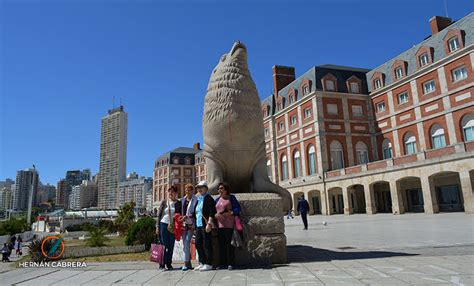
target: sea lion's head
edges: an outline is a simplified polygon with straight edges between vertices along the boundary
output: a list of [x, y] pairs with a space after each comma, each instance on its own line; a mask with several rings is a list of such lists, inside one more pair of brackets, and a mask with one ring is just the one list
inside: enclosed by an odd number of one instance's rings
[[208, 92], [223, 91], [220, 89], [229, 89], [249, 92], [256, 92], [255, 85], [249, 73], [247, 61], [247, 49], [245, 45], [239, 41], [236, 41], [229, 52], [221, 56], [220, 60], [212, 72], [208, 87]]

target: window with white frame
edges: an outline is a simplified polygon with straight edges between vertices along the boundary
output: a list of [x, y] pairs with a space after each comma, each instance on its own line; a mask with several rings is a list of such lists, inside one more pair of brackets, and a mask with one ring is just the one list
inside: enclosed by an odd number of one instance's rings
[[337, 104], [327, 104], [327, 109], [329, 114], [338, 114], [338, 108]]
[[426, 66], [425, 65], [429, 64], [429, 58], [428, 53], [424, 53], [419, 57], [420, 67]]
[[270, 129], [266, 128], [265, 127], [264, 132], [265, 137], [268, 137], [269, 135], [269, 130]]
[[408, 155], [416, 153], [417, 151], [416, 141], [416, 137], [410, 132], [408, 132], [404, 137], [405, 155]]
[[344, 161], [342, 145], [340, 142], [335, 140], [331, 142], [330, 146], [331, 162], [332, 170], [335, 170], [344, 168]]
[[408, 92], [404, 91], [406, 92], [399, 93], [397, 96], [398, 104], [403, 104], [408, 102]]
[[281, 173], [282, 179], [283, 181], [288, 179], [288, 164], [286, 155], [283, 155], [281, 161], [281, 165], [282, 169]]
[[304, 111], [304, 117], [305, 119], [311, 117], [312, 113], [312, 109], [310, 108], [306, 108]]
[[292, 115], [294, 116], [291, 116], [290, 121], [291, 119], [291, 125], [295, 125], [297, 123], [297, 119], [296, 115]]
[[453, 82], [459, 81], [467, 78], [467, 71], [465, 66], [462, 66], [457, 68], [453, 70], [452, 69], [452, 74]]
[[174, 159], [173, 157], [173, 164], [179, 164], [179, 158], [175, 157]]
[[368, 162], [368, 152], [367, 145], [364, 143], [360, 141], [356, 144], [356, 153], [357, 163], [360, 164], [367, 164]]
[[294, 174], [294, 178], [297, 178], [301, 176], [301, 161], [300, 152], [297, 150], [296, 150], [293, 155], [293, 162]]
[[386, 102], [382, 101], [376, 104], [377, 113], [384, 112], [386, 110], [385, 103]]
[[384, 139], [384, 140], [382, 144], [383, 155], [383, 159], [388, 159], [392, 158], [392, 145], [389, 139]]
[[326, 80], [326, 90], [330, 91], [334, 91], [335, 90], [335, 86], [334, 81], [330, 80]]
[[448, 40], [449, 50], [451, 52], [458, 50], [460, 47], [459, 41], [458, 37], [453, 37]]
[[363, 110], [362, 106], [358, 105], [353, 105], [352, 108], [352, 112], [354, 116], [362, 116], [363, 114]]
[[441, 148], [446, 146], [446, 142], [445, 137], [444, 130], [440, 125], [436, 124], [430, 130], [432, 145], [433, 149], [436, 149]]
[[359, 93], [359, 84], [354, 82], [351, 82], [350, 85], [351, 93]]
[[187, 157], [185, 159], [185, 164], [187, 165], [191, 165], [191, 158]]
[[180, 172], [179, 169], [174, 169], [173, 172], [174, 175], [179, 175]]
[[278, 110], [282, 110], [283, 109], [283, 105], [282, 102], [279, 102], [278, 105]]
[[378, 79], [375, 79], [374, 83], [375, 89], [378, 89], [382, 87], [382, 82], [380, 78], [376, 78]]
[[191, 170], [189, 169], [185, 169], [185, 176], [191, 176]]
[[316, 174], [316, 158], [315, 147], [312, 145], [310, 145], [308, 149], [308, 159], [309, 175], [313, 175]]
[[433, 80], [429, 80], [431, 81], [428, 81], [424, 83], [423, 84], [423, 88], [424, 94], [427, 94], [435, 91], [436, 89], [435, 85], [435, 81]]
[[469, 115], [464, 116], [462, 120], [462, 129], [464, 140], [465, 141], [473, 141], [474, 139], [474, 116], [473, 114], [469, 114]]
[[294, 95], [290, 95], [289, 98], [289, 104], [290, 104], [294, 103], [295, 99], [294, 101], [295, 97]]
[[271, 162], [271, 161], [272, 160], [268, 159], [266, 164], [267, 168], [267, 171], [269, 179], [270, 179], [271, 181], [272, 177]]
[[282, 120], [279, 124], [279, 131], [283, 131], [285, 128], [284, 123]]
[[307, 95], [309, 92], [309, 86], [307, 85], [306, 84], [303, 88], [303, 95]]
[[395, 70], [395, 78], [398, 79], [402, 78], [403, 76], [403, 68], [401, 67], [397, 67]]

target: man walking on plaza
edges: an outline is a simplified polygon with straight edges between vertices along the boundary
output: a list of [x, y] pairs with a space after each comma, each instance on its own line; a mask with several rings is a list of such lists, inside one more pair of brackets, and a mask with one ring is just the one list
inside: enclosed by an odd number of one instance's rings
[[297, 207], [297, 211], [299, 212], [302, 218], [304, 226], [304, 230], [308, 230], [307, 214], [309, 210], [309, 204], [306, 199], [305, 201], [304, 195], [302, 195], [299, 200]]

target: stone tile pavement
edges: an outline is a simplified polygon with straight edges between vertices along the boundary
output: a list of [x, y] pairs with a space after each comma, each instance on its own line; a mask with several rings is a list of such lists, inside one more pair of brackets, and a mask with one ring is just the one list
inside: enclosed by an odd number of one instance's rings
[[[387, 215], [361, 216], [333, 216], [329, 217], [315, 216], [310, 217], [310, 231], [302, 231], [299, 218], [285, 220], [290, 263], [263, 269], [252, 269], [221, 270], [206, 272], [159, 271], [154, 263], [146, 262], [89, 263], [86, 268], [73, 269], [45, 268], [27, 268], [0, 270], [0, 285], [186, 285], [373, 285], [474, 285], [474, 216], [462, 214], [444, 214], [428, 216], [421, 214], [398, 216]], [[322, 224], [322, 219], [328, 222], [326, 228]]]

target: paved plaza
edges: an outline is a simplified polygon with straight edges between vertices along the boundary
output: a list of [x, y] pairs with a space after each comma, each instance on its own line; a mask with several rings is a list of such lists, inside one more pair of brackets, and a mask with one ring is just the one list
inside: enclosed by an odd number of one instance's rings
[[[288, 244], [289, 263], [266, 269], [255, 268], [204, 272], [183, 272], [179, 270], [167, 272], [158, 271], [156, 263], [143, 262], [89, 263], [87, 268], [78, 269], [38, 268], [8, 269], [0, 267], [0, 285], [125, 285], [315, 285], [474, 285], [474, 216], [461, 213], [431, 215], [419, 214], [408, 214], [397, 216], [388, 214], [340, 216], [309, 216], [310, 227], [308, 231], [304, 231], [299, 216], [292, 220], [285, 219]], [[328, 222], [325, 227], [323, 221]]]

